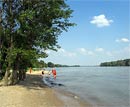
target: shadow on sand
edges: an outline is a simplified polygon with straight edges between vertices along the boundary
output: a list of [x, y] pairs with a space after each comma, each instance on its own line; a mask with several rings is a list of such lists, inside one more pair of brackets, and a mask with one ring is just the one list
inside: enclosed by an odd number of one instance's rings
[[36, 75], [28, 74], [27, 73], [26, 78], [24, 81], [20, 81], [18, 85], [26, 88], [29, 89], [42, 90], [44, 88], [50, 88], [45, 84], [44, 83], [42, 80], [42, 77], [40, 75]]

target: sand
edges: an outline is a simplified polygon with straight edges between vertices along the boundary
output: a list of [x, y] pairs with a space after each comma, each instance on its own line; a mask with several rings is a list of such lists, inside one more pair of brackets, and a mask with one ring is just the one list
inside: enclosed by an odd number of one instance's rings
[[0, 86], [0, 107], [89, 107], [90, 105], [80, 101], [78, 97], [66, 92], [57, 90], [58, 89], [51, 88], [45, 85], [42, 80], [41, 72], [36, 71], [29, 74], [27, 71], [27, 76], [25, 80], [20, 82], [20, 83], [14, 86]]

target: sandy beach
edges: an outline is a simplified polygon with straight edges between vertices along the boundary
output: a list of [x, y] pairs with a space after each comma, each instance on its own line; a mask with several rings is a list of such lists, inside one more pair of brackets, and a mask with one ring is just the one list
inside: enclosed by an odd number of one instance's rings
[[90, 105], [83, 102], [78, 98], [69, 93], [51, 88], [45, 85], [42, 80], [41, 72], [36, 71], [30, 74], [27, 71], [27, 75], [26, 80], [22, 81], [18, 84], [14, 86], [0, 86], [0, 107], [89, 107]]

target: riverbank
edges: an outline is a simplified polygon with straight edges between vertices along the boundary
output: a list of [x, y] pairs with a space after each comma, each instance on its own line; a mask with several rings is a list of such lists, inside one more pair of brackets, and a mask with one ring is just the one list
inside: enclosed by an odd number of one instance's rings
[[86, 104], [81, 102], [80, 101], [79, 99], [75, 98], [69, 94], [67, 95], [68, 94], [62, 91], [63, 92], [61, 92], [52, 88], [50, 88], [43, 83], [42, 79], [41, 72], [36, 72], [36, 71], [29, 74], [28, 72], [27, 75], [26, 80], [25, 80], [14, 86], [9, 86], [5, 87], [5, 86], [0, 87], [0, 103], [1, 107], [83, 107], [90, 106]]

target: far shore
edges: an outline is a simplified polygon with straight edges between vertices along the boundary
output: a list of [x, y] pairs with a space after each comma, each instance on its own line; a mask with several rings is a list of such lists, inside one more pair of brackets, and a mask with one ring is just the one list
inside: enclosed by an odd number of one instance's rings
[[41, 73], [41, 71], [36, 71], [31, 73], [27, 72], [27, 76], [25, 80], [20, 82], [19, 84], [12, 86], [1, 86], [0, 89], [0, 107], [90, 107], [90, 104], [84, 103], [77, 98], [76, 98], [68, 93], [63, 91], [58, 90], [53, 88], [48, 87], [47, 85], [43, 83]]

